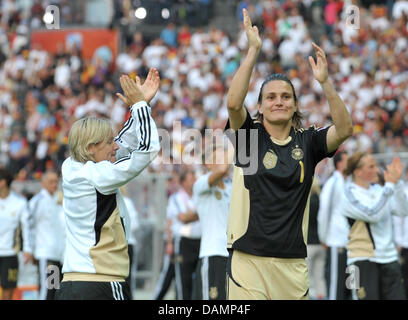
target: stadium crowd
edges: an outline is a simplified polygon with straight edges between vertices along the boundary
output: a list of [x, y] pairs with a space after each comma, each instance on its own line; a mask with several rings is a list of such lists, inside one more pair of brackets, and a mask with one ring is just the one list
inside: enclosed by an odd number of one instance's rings
[[[129, 115], [128, 109], [115, 94], [120, 91], [119, 78], [121, 74], [144, 77], [152, 67], [160, 71], [161, 83], [159, 91], [152, 101], [152, 115], [158, 128], [166, 130], [171, 138], [171, 162], [165, 161], [161, 154], [147, 167], [150, 172], [166, 172], [173, 175], [180, 173], [183, 154], [191, 136], [181, 134], [189, 129], [196, 129], [204, 135], [205, 129], [223, 129], [228, 117], [226, 103], [227, 91], [248, 45], [243, 28], [234, 36], [215, 26], [193, 29], [186, 25], [179, 26], [169, 23], [156, 38], [147, 40], [142, 33], [135, 33], [115, 59], [96, 54], [89, 60], [82, 59], [80, 47], [62, 45], [55, 55], [30, 45], [28, 28], [38, 25], [47, 1], [37, 1], [24, 17], [15, 1], [2, 1], [0, 24], [0, 166], [6, 167], [19, 181], [40, 180], [46, 170], [60, 171], [62, 163], [68, 156], [68, 134], [72, 124], [78, 119], [90, 115], [110, 118], [118, 131]], [[246, 7], [260, 31], [263, 44], [244, 105], [254, 115], [262, 79], [275, 72], [286, 73], [291, 80], [299, 98], [299, 107], [304, 116], [304, 128], [313, 125], [322, 127], [330, 125], [329, 108], [307, 62], [307, 57], [313, 53], [312, 39], [324, 49], [328, 57], [331, 78], [352, 116], [355, 134], [340, 147], [350, 155], [357, 151], [389, 154], [408, 151], [408, 1], [398, 0], [391, 6], [371, 5], [367, 8], [355, 0], [263, 1], [237, 1], [237, 24], [241, 24], [241, 8]], [[316, 172], [321, 185], [325, 182], [333, 170], [324, 160]], [[358, 5], [359, 19], [350, 21], [349, 5]], [[72, 18], [68, 10], [64, 10], [68, 20]], [[17, 33], [12, 42], [9, 37], [12, 32]], [[197, 163], [197, 171], [201, 172], [201, 165]]]
[[[173, 138], [173, 158], [180, 157], [184, 141], [179, 141], [180, 135], [172, 135], [175, 120], [181, 121], [181, 131], [192, 127], [201, 131], [207, 128], [223, 128], [227, 118], [225, 103], [226, 91], [246, 47], [243, 29], [234, 38], [214, 26], [205, 29], [192, 30], [186, 25], [178, 28], [171, 24], [164, 28], [160, 36], [147, 43], [141, 33], [136, 33], [114, 62], [96, 56], [91, 60], [82, 60], [79, 48], [62, 46], [55, 56], [29, 45], [27, 19], [21, 19], [15, 4], [13, 10], [2, 10], [1, 40], [0, 102], [1, 106], [0, 125], [1, 130], [0, 163], [17, 175], [19, 180], [38, 179], [46, 168], [59, 168], [66, 155], [67, 133], [74, 120], [88, 114], [96, 114], [109, 117], [119, 126], [126, 119], [127, 111], [115, 94], [118, 90], [118, 76], [123, 73], [145, 76], [150, 66], [160, 70], [162, 82], [159, 94], [152, 103], [154, 116], [160, 128], [166, 129]], [[359, 30], [348, 24], [346, 7], [353, 1], [257, 1], [241, 1], [237, 7], [247, 6], [254, 21], [260, 28], [263, 42], [262, 52], [245, 103], [250, 112], [255, 112], [256, 100], [262, 78], [271, 73], [281, 71], [289, 75], [299, 95], [300, 110], [305, 114], [304, 125], [326, 126], [330, 122], [326, 101], [322, 98], [319, 87], [313, 79], [306, 58], [311, 52], [311, 26], [319, 23], [328, 30], [317, 40], [329, 56], [331, 74], [340, 94], [352, 114], [356, 134], [343, 146], [349, 153], [358, 150], [386, 153], [406, 151], [408, 144], [408, 74], [406, 1], [398, 1], [387, 15], [386, 7], [373, 5], [367, 9], [359, 5]], [[173, 171], [177, 166], [162, 164], [159, 157], [151, 166], [152, 171]], [[7, 34], [16, 30], [17, 36], [11, 45]], [[33, 16], [31, 22], [37, 17], [38, 3], [32, 8]], [[10, 2], [4, 1], [3, 6]]]

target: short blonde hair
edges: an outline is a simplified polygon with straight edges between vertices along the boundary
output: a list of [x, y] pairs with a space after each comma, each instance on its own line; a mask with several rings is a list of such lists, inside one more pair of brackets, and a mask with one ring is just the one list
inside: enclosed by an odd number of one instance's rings
[[72, 126], [69, 133], [68, 142], [70, 155], [74, 160], [85, 164], [87, 161], [94, 160], [93, 154], [89, 150], [89, 145], [98, 144], [102, 142], [107, 142], [109, 138], [113, 133], [112, 123], [107, 119], [90, 117], [86, 117], [75, 122]]

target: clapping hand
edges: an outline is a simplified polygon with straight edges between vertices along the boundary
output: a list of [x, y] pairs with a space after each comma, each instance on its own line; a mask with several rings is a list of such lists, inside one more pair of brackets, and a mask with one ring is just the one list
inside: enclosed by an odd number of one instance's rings
[[138, 83], [133, 80], [127, 75], [122, 75], [120, 78], [120, 83], [122, 88], [125, 95], [124, 97], [121, 93], [117, 93], [117, 96], [126, 104], [130, 106], [140, 101], [145, 100], [144, 97], [143, 92], [142, 94], [140, 83]]
[[151, 68], [145, 81], [142, 86], [140, 78], [136, 75], [136, 80], [132, 80], [129, 76], [123, 74], [120, 78], [120, 83], [123, 90], [125, 96], [119, 93], [117, 95], [124, 103], [130, 106], [142, 100], [144, 100], [149, 104], [157, 92], [160, 84], [160, 79], [159, 72], [155, 68]]
[[[158, 70], [154, 68], [150, 68], [149, 72], [145, 81], [141, 86], [141, 90], [145, 98], [145, 101], [149, 104], [157, 92], [159, 88], [160, 82], [160, 78]], [[136, 77], [136, 81], [139, 85], [141, 83], [140, 79], [137, 75]]]
[[384, 173], [384, 179], [386, 182], [390, 182], [396, 184], [401, 177], [402, 177], [403, 171], [403, 166], [400, 159], [401, 158], [395, 157], [392, 162], [391, 164], [387, 165], [386, 170]]

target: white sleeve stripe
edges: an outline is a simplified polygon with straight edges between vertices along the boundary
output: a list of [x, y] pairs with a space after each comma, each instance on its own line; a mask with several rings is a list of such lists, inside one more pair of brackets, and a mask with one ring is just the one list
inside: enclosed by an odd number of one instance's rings
[[147, 108], [148, 107], [145, 107], [146, 115], [146, 116], [148, 120], [147, 125], [148, 123], [148, 133], [149, 135], [147, 143], [147, 147], [148, 151], [150, 149], [151, 135], [151, 125], [150, 121], [149, 112]]
[[345, 195], [349, 200], [351, 204], [361, 211], [365, 213], [370, 216], [376, 214], [384, 207], [387, 202], [388, 198], [393, 194], [393, 190], [386, 187], [384, 187], [384, 189], [382, 193], [380, 198], [377, 203], [375, 203], [373, 207], [368, 207], [362, 204], [354, 195], [351, 191], [352, 187], [348, 187], [345, 191]]
[[130, 127], [133, 121], [133, 119], [134, 118], [130, 117], [129, 118], [125, 123], [123, 126], [123, 127], [118, 134], [118, 136], [116, 137], [120, 138], [125, 131]]
[[130, 154], [129, 156], [124, 157], [118, 160], [114, 163], [115, 165], [120, 163], [126, 160], [130, 160], [131, 158]]
[[151, 136], [150, 127], [150, 118], [148, 112], [147, 107], [143, 107], [142, 110], [142, 114], [144, 121], [144, 126], [146, 134], [145, 145], [147, 150], [149, 149], [150, 145], [150, 134]]
[[121, 138], [121, 137], [126, 131], [130, 129], [133, 123], [133, 121], [134, 121], [132, 117], [130, 117], [126, 122], [115, 139], [115, 141]]
[[148, 113], [147, 107], [143, 107], [143, 108], [137, 110], [137, 112], [140, 124], [141, 136], [141, 141], [139, 146], [139, 150], [148, 150], [150, 147], [151, 132], [150, 121], [150, 117]]
[[141, 117], [141, 110], [139, 109], [138, 108], [137, 113], [138, 117], [140, 126], [141, 137], [141, 141], [140, 141], [138, 149], [140, 150], [144, 150], [146, 149], [145, 140], [146, 136], [145, 135], [145, 127], [143, 125], [144, 123]]

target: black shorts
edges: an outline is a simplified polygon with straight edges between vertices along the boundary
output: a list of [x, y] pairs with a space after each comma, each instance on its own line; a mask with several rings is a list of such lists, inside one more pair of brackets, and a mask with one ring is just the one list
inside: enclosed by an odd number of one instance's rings
[[55, 298], [57, 300], [131, 300], [130, 295], [130, 290], [127, 282], [124, 281], [120, 282], [116, 281], [106, 282], [84, 281], [63, 281], [60, 286], [60, 289], [57, 290]]
[[18, 257], [16, 256], [7, 256], [3, 257], [0, 257], [0, 285], [5, 289], [17, 288], [18, 270]]
[[353, 264], [358, 268], [359, 280], [359, 284], [358, 288], [352, 290], [354, 300], [405, 300], [405, 293], [403, 288], [401, 271], [401, 267], [398, 261], [382, 264], [369, 261], [358, 261]]
[[198, 279], [197, 286], [197, 295], [198, 295], [197, 299], [202, 300], [226, 300], [226, 285], [227, 265], [228, 257], [220, 256], [211, 256], [209, 257], [204, 257], [200, 259], [197, 270]]

